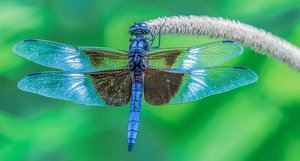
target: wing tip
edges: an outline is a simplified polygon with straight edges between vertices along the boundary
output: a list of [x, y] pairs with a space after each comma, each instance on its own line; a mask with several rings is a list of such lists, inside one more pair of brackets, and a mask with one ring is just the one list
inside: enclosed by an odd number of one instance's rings
[[255, 72], [248, 68], [240, 66], [233, 66], [233, 68], [245, 70], [247, 70], [253, 79], [252, 79], [251, 83], [256, 82], [258, 80], [258, 76]]
[[22, 56], [22, 52], [18, 51], [20, 49], [17, 49], [23, 46], [21, 45], [25, 45], [22, 43], [27, 42], [36, 42], [39, 40], [35, 39], [25, 39], [23, 40], [22, 40], [18, 42], [13, 45], [12, 50], [15, 54]]
[[12, 50], [15, 54], [19, 55], [19, 53], [17, 49], [19, 47], [20, 43], [24, 42], [22, 41], [18, 41], [20, 42], [15, 43], [12, 48]]
[[240, 55], [244, 52], [244, 50], [243, 46], [239, 43], [235, 41], [231, 40], [224, 40], [220, 42], [223, 43], [228, 44], [228, 46], [232, 46], [230, 47], [235, 46], [232, 48], [235, 48], [234, 52], [237, 53], [238, 53], [238, 54], [231, 58], [231, 59], [236, 57]]
[[236, 44], [239, 48], [239, 55], [241, 55], [244, 51], [244, 49], [242, 45], [236, 42], [233, 43]]
[[222, 43], [230, 43], [238, 45], [240, 49], [239, 55], [241, 55], [242, 54], [244, 50], [242, 45], [239, 43], [232, 40], [223, 40]]
[[18, 88], [25, 91], [29, 91], [25, 89], [29, 89], [27, 88], [31, 86], [28, 86], [31, 84], [29, 83], [28, 82], [29, 77], [39, 75], [43, 73], [40, 72], [35, 72], [37, 73], [32, 73], [28, 75], [21, 79], [18, 83]]
[[257, 82], [258, 78], [258, 75], [253, 71], [249, 69], [252, 73], [252, 77], [254, 78], [252, 83], [255, 82]]
[[27, 76], [23, 78], [18, 82], [18, 88], [24, 91], [28, 91], [25, 89], [27, 88], [26, 83], [27, 85], [26, 80]]

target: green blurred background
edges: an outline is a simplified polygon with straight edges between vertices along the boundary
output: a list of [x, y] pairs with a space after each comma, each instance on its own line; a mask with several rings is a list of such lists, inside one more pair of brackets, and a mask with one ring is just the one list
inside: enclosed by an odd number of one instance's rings
[[[241, 56], [224, 64], [227, 65], [245, 66], [255, 71], [259, 76], [258, 82], [225, 93], [214, 95], [198, 101], [179, 105], [161, 106], [151, 106], [143, 101], [140, 129], [137, 141], [132, 152], [127, 152], [127, 125], [129, 106], [117, 108], [107, 107], [96, 107], [80, 105], [61, 100], [53, 99], [22, 91], [17, 88], [18, 81], [26, 75], [34, 72], [55, 70], [34, 63], [13, 53], [11, 49], [14, 44], [21, 40], [31, 38], [48, 40], [78, 46], [97, 46], [117, 48], [127, 50], [129, 43], [128, 29], [135, 21], [144, 21], [158, 17], [180, 15], [204, 15], [234, 19], [269, 31], [300, 47], [300, 0], [251, 0], [246, 1], [232, 0], [185, 0], [184, 2], [176, 0], [169, 1], [155, 0], [142, 1], [136, 0], [112, 0], [106, 1], [81, 0], [0, 0], [0, 160], [51, 161], [57, 161], [68, 160], [72, 161], [101, 160], [135, 160], [151, 161], [170, 160], [175, 161], [190, 160], [213, 161], [300, 161], [300, 75], [272, 58], [256, 53], [247, 47]], [[163, 36], [161, 47], [192, 46], [216, 40], [200, 37], [174, 36]]]

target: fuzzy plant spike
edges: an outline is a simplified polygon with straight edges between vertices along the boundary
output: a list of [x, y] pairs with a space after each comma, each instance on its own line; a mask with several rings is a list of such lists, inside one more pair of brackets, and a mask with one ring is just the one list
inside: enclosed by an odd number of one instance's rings
[[238, 21], [221, 18], [210, 17], [206, 16], [196, 16], [192, 15], [190, 16], [179, 16], [159, 18], [152, 20], [146, 22], [149, 27], [154, 35], [158, 35], [160, 27], [165, 23], [164, 27], [160, 30], [162, 35], [168, 34], [172, 35], [179, 34], [183, 35], [202, 36], [207, 36], [211, 38], [218, 38], [235, 41], [239, 43], [244, 47], [249, 47], [256, 52], [267, 55], [276, 59], [285, 64], [288, 64], [289, 67], [300, 72], [300, 49], [283, 39], [276, 36], [271, 33], [261, 29], [256, 28], [250, 25], [245, 24]]

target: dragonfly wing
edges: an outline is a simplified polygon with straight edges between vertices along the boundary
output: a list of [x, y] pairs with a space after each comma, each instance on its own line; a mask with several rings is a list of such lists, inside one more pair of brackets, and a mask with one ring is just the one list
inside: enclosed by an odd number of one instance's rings
[[258, 77], [255, 72], [251, 70], [244, 67], [227, 67], [220, 66], [216, 67], [205, 67], [197, 69], [189, 70], [176, 69], [164, 70], [159, 70], [147, 68], [144, 78], [144, 96], [147, 103], [152, 105], [156, 105], [177, 104], [195, 101], [211, 95], [220, 93], [228, 91], [238, 87], [252, 83], [257, 81]]
[[45, 66], [60, 69], [66, 71], [79, 71], [90, 72], [107, 70], [114, 69], [119, 69], [124, 67], [128, 65], [128, 56], [127, 52], [120, 50], [111, 48], [99, 47], [77, 47], [54, 42], [42, 40], [28, 39], [16, 43], [13, 47], [13, 52], [32, 61]]
[[109, 71], [103, 71], [87, 73], [83, 72], [46, 72], [29, 74], [29, 75], [25, 77], [19, 82], [18, 87], [22, 90], [39, 94], [45, 96], [60, 99], [67, 100], [75, 103], [87, 105], [100, 106], [107, 106], [107, 105], [116, 107], [125, 105], [129, 103], [131, 96], [131, 90], [132, 80], [130, 72], [126, 69], [121, 70]]
[[145, 59], [148, 60], [149, 67], [157, 69], [189, 69], [205, 67], [210, 67], [219, 65], [225, 62], [241, 55], [243, 51], [243, 47], [239, 44], [233, 41], [225, 40], [227, 41], [220, 41], [204, 44], [197, 46], [189, 48], [168, 48], [152, 50], [151, 49], [150, 53], [145, 55]]

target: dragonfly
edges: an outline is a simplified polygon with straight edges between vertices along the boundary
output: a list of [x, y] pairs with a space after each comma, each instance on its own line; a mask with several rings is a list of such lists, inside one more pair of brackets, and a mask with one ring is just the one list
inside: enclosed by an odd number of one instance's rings
[[146, 102], [151, 105], [157, 106], [178, 104], [196, 101], [208, 96], [228, 91], [257, 81], [258, 77], [255, 72], [245, 67], [235, 66], [218, 66], [223, 63], [237, 57], [243, 53], [243, 47], [236, 42], [228, 40], [213, 42], [191, 47], [160, 48], [160, 40], [161, 32], [159, 32], [159, 46], [152, 46], [154, 38], [149, 26], [143, 22], [137, 22], [129, 28], [129, 34], [131, 35], [129, 49], [128, 51], [105, 47], [78, 47], [49, 41], [33, 39], [27, 39], [17, 42], [13, 47], [13, 52], [32, 61], [41, 65], [62, 70], [55, 72], [39, 72], [30, 74], [21, 79], [18, 85], [19, 89], [30, 92], [53, 98], [65, 100], [79, 104], [94, 106], [106, 106], [117, 107], [124, 106], [130, 103], [130, 107], [127, 136], [128, 144], [128, 151], [131, 151], [136, 140], [139, 127], [143, 95]]

